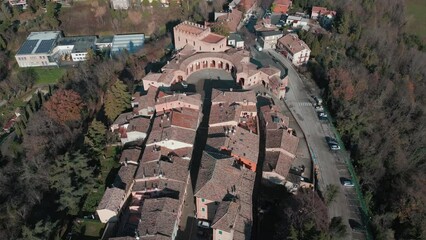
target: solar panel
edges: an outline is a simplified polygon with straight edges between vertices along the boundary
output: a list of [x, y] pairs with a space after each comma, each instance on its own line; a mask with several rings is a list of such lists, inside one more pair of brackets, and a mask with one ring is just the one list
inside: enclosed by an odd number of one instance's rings
[[46, 53], [50, 51], [55, 40], [51, 40], [53, 39], [49, 40], [42, 40], [35, 52], [36, 53]]
[[38, 40], [26, 40], [22, 45], [18, 52], [18, 54], [31, 54], [33, 50], [36, 46], [38, 42]]

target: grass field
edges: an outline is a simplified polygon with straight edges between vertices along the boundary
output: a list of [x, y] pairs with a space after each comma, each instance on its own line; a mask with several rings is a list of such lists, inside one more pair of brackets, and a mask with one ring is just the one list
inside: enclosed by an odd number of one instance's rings
[[408, 23], [408, 29], [409, 33], [417, 35], [426, 43], [426, 13], [425, 15], [426, 9], [426, 1], [424, 0], [406, 0], [406, 8]]
[[61, 68], [34, 68], [35, 73], [36, 71], [37, 77], [36, 84], [42, 84], [40, 85], [47, 84], [53, 84], [57, 83], [60, 78], [65, 74], [66, 70]]

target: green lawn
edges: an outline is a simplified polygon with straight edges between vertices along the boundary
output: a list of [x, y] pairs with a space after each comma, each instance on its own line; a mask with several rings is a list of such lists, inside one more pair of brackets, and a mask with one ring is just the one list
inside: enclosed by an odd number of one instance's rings
[[408, 21], [408, 29], [409, 33], [417, 35], [425, 42], [426, 42], [426, 13], [425, 15], [426, 9], [426, 1], [424, 0], [406, 0], [406, 9]]
[[80, 240], [95, 240], [100, 239], [103, 233], [105, 226], [106, 225], [97, 220], [82, 219], [78, 219], [76, 225], [74, 225], [74, 228], [75, 232]]
[[36, 71], [37, 77], [36, 84], [53, 84], [57, 83], [60, 78], [65, 74], [66, 70], [62, 68], [34, 68], [35, 73]]

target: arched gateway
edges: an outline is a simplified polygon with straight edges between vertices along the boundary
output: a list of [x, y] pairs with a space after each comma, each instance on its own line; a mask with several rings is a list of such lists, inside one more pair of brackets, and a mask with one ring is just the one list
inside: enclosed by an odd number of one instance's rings
[[190, 50], [183, 49], [177, 56], [165, 65], [162, 69], [162, 73], [150, 73], [145, 77], [143, 79], [144, 88], [147, 89], [151, 86], [160, 87], [167, 87], [186, 80], [190, 75], [198, 71], [209, 69], [219, 69], [229, 72], [236, 82], [238, 84], [242, 86], [242, 88], [246, 89], [263, 82], [275, 87], [274, 88], [280, 96], [285, 92], [285, 87], [287, 83], [286, 79], [280, 79], [280, 70], [272, 67], [262, 68], [257, 68], [257, 66], [250, 62], [250, 56], [248, 51], [241, 50], [239, 51], [216, 52], [196, 53]]

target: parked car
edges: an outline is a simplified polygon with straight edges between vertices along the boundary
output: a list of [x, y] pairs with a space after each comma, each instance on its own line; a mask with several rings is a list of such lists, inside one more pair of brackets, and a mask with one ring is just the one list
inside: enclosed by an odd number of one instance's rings
[[315, 110], [318, 111], [324, 111], [324, 110], [323, 106], [319, 105], [315, 105]]
[[318, 114], [318, 118], [321, 120], [327, 120], [328, 119], [328, 115], [325, 113], [321, 111], [316, 114]]
[[207, 221], [199, 220], [197, 224], [198, 226], [198, 227], [202, 228], [206, 228], [206, 229], [210, 228], [210, 223]]
[[354, 187], [354, 182], [353, 184], [352, 180], [347, 180], [343, 181], [343, 186], [348, 187]]
[[328, 145], [331, 150], [340, 150], [340, 147], [338, 143], [335, 139], [328, 136], [326, 136], [326, 141]]

